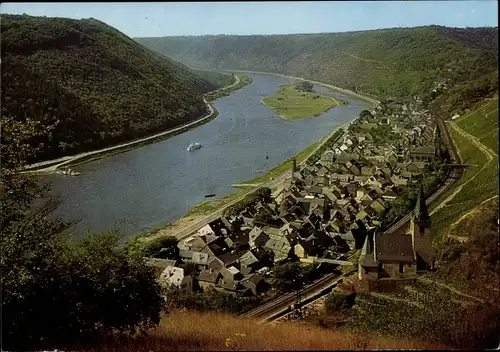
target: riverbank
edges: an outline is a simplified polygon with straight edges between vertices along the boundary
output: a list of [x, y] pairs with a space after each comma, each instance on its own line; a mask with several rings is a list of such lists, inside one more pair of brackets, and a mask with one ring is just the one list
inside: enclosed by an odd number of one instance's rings
[[[294, 158], [299, 165], [305, 162], [316, 153], [319, 148], [326, 142], [335, 135], [336, 132], [342, 129], [346, 129], [357, 117], [353, 117], [353, 119], [333, 129], [330, 134], [325, 137], [321, 140], [312, 144], [301, 152], [293, 157], [292, 157], [268, 171], [265, 175], [254, 179], [242, 182], [241, 184], [257, 185], [271, 180], [273, 178], [291, 169]], [[239, 187], [235, 185], [234, 188], [239, 188], [246, 189], [251, 187]]]
[[280, 88], [280, 89], [271, 96], [262, 98], [261, 103], [268, 107], [276, 114], [283, 119], [289, 120], [315, 117], [341, 104], [333, 97], [328, 97], [312, 91], [308, 92], [298, 90], [294, 84], [290, 84]]
[[[67, 156], [60, 158], [28, 165], [22, 173], [35, 174], [49, 174], [54, 172], [62, 167], [72, 167], [105, 157], [121, 153], [149, 144], [163, 140], [184, 132], [190, 129], [195, 128], [213, 120], [219, 115], [214, 106], [207, 100], [206, 96], [217, 92], [223, 90], [227, 92], [233, 91], [249, 84], [247, 79], [241, 79], [242, 75], [235, 75], [235, 81], [230, 85], [209, 93], [205, 94], [203, 100], [209, 109], [209, 113], [205, 116], [197, 120], [166, 131], [147, 137], [94, 151], [86, 152], [71, 156]], [[244, 85], [240, 84], [245, 81]]]
[[335, 91], [337, 91], [351, 97], [368, 103], [374, 105], [375, 105], [381, 102], [371, 97], [370, 97], [353, 92], [349, 90], [345, 89], [332, 85], [321, 82], [303, 78], [281, 74], [269, 72], [265, 72], [245, 70], [212, 70], [219, 72], [235, 72], [255, 74], [268, 75], [275, 76], [290, 80], [307, 81], [317, 85], [325, 87]]
[[249, 77], [245, 75], [235, 75], [235, 82], [232, 84], [226, 87], [224, 87], [214, 92], [210, 93], [209, 93], [204, 97], [208, 100], [206, 101], [211, 101], [227, 96], [229, 96], [232, 92], [252, 83], [252, 79]]
[[[139, 232], [131, 236], [127, 241], [126, 246], [135, 247], [138, 242], [146, 242], [159, 239], [159, 238], [171, 236], [175, 237], [178, 233], [186, 228], [203, 220], [210, 214], [218, 211], [249, 192], [247, 187], [241, 187], [241, 190], [235, 192], [224, 197], [211, 200], [206, 200], [196, 205], [189, 209], [186, 215], [172, 222], [167, 223], [148, 230]], [[273, 168], [264, 175], [258, 178], [243, 183], [250, 184], [260, 184], [264, 185], [268, 182], [275, 180], [278, 181], [278, 178], [283, 176], [292, 166], [294, 158], [299, 166], [305, 163], [337, 135], [340, 130], [344, 130], [359, 116], [354, 116], [351, 120], [335, 128], [326, 136], [321, 140], [312, 144], [298, 154]], [[280, 185], [274, 186], [279, 189], [283, 182], [280, 181]], [[251, 187], [251, 190], [255, 190], [261, 186], [256, 187]]]

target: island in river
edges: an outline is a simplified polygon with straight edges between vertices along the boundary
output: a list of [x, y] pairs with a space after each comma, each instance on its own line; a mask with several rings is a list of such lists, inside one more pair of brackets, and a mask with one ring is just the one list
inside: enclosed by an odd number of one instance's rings
[[[286, 120], [292, 120], [318, 116], [322, 113], [326, 112], [332, 108], [341, 104], [336, 98], [319, 94], [313, 90], [313, 85], [307, 81], [303, 81], [298, 83], [281, 86], [279, 90], [272, 95], [261, 99], [261, 102], [282, 118]], [[306, 84], [309, 83], [310, 87]]]

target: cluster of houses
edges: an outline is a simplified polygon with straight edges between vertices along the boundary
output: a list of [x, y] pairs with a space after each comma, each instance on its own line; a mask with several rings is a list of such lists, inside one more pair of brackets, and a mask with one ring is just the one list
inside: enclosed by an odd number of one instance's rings
[[[218, 290], [246, 295], [261, 295], [268, 290], [272, 281], [268, 274], [272, 267], [291, 259], [312, 263], [320, 257], [333, 258], [350, 250], [367, 250], [367, 238], [373, 239], [373, 234], [380, 223], [380, 217], [403, 190], [406, 185], [426, 171], [426, 166], [436, 158], [439, 150], [435, 145], [436, 135], [436, 126], [423, 112], [415, 112], [415, 106], [392, 104], [385, 102], [355, 121], [343, 137], [323, 153], [316, 164], [297, 169], [294, 162], [291, 178], [287, 180], [281, 189], [275, 191], [270, 202], [259, 201], [249, 205], [238, 214], [220, 218], [199, 229], [195, 235], [179, 243], [179, 260], [151, 259], [161, 272], [160, 281], [189, 291], [211, 287]], [[362, 128], [364, 123], [374, 126], [389, 125], [398, 138], [390, 143], [376, 145], [369, 130]]]

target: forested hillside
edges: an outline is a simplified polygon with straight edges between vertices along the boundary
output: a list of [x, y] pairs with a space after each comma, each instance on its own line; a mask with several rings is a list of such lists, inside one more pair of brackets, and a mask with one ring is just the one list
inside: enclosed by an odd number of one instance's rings
[[295, 75], [378, 96], [409, 96], [425, 92], [433, 88], [436, 82], [448, 80], [453, 84], [477, 79], [497, 70], [498, 54], [498, 28], [471, 28], [463, 29], [434, 26], [425, 27], [383, 29], [379, 30], [341, 33], [305, 34], [290, 35], [220, 36], [136, 38], [139, 43], [182, 62], [188, 66], [199, 68], [255, 70]]
[[46, 160], [110, 145], [150, 134], [186, 123], [204, 115], [208, 110], [202, 99], [204, 93], [218, 88], [218, 83], [225, 84], [229, 76], [210, 73], [208, 79], [201, 78], [183, 65], [167, 58], [140, 45], [114, 28], [94, 19], [75, 20], [62, 18], [35, 17], [24, 15], [2, 15], [1, 30], [2, 38], [1, 42], [2, 56], [1, 66], [2, 76], [1, 95], [3, 120], [16, 120], [22, 123], [39, 122], [37, 136], [30, 139], [30, 145], [40, 148], [32, 161]]

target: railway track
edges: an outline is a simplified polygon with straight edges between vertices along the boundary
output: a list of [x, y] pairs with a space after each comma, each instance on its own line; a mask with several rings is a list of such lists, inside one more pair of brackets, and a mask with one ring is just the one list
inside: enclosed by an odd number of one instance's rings
[[[281, 296], [254, 309], [240, 315], [240, 317], [247, 318], [259, 318], [263, 322], [274, 320], [292, 310], [292, 305], [294, 305], [297, 298], [297, 292], [292, 292]], [[327, 293], [331, 292], [332, 287], [333, 289], [342, 279], [341, 273], [335, 272], [334, 273], [328, 274], [315, 282], [307, 286], [300, 291], [301, 298], [301, 304], [309, 303], [309, 301], [313, 300]]]
[[[249, 318], [260, 318], [262, 323], [274, 320], [293, 310], [292, 307], [297, 297], [297, 292], [292, 292], [279, 297], [239, 316]], [[300, 304], [306, 304], [330, 292], [332, 288], [336, 287], [338, 283], [343, 278], [337, 273], [332, 273], [305, 287], [301, 292], [302, 299]], [[430, 196], [426, 199], [426, 203], [430, 208], [439, 197], [450, 189], [460, 178], [463, 170], [455, 168], [448, 171], [447, 177], [444, 183]], [[442, 119], [438, 119], [438, 125], [440, 129], [444, 144], [450, 153], [451, 163], [460, 163], [460, 158], [458, 154], [447, 129]], [[407, 226], [411, 218], [412, 213], [410, 212], [388, 229], [386, 233], [390, 234], [400, 230], [403, 226]]]
[[[461, 177], [463, 170], [455, 168], [449, 171], [446, 179], [442, 185], [430, 196], [426, 199], [426, 203], [429, 209], [440, 196], [454, 186], [454, 185]], [[450, 164], [460, 164], [460, 158], [455, 146], [443, 120], [439, 118], [438, 121], [438, 128], [440, 129], [443, 142], [450, 154], [451, 160]], [[385, 233], [390, 234], [400, 230], [402, 227], [407, 226], [410, 221], [412, 213], [410, 212], [386, 230]]]

